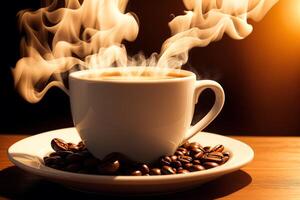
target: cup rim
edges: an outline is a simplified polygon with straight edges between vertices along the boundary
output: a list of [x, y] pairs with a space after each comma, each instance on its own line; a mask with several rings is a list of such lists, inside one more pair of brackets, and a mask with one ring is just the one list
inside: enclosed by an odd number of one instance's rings
[[[72, 79], [77, 80], [94, 83], [104, 82], [109, 83], [129, 83], [127, 84], [134, 83], [156, 83], [177, 82], [186, 81], [192, 79], [196, 80], [196, 76], [193, 72], [185, 70], [179, 69], [162, 68], [156, 67], [141, 67], [138, 66], [134, 67], [109, 67], [98, 69], [91, 69], [83, 70], [72, 72], [69, 74], [69, 78]], [[157, 70], [157, 69], [166, 71], [166, 73], [170, 73], [171, 72], [177, 74], [183, 74], [183, 76], [181, 77], [177, 77], [165, 79], [96, 79], [86, 78], [82, 76], [89, 73], [94, 72], [92, 73], [111, 72], [123, 70], [133, 70], [131, 71], [142, 70], [140, 69], [145, 68], [145, 70]]]

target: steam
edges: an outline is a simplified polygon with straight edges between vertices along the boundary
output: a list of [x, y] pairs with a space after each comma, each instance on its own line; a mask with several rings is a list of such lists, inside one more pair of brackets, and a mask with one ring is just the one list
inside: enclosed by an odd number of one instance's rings
[[194, 47], [204, 47], [211, 43], [211, 42], [220, 40], [225, 33], [232, 38], [238, 40], [244, 39], [246, 37], [252, 32], [253, 28], [248, 22], [248, 18], [257, 21], [261, 20], [264, 16], [273, 6], [278, 0], [183, 0], [184, 4], [189, 11], [185, 11], [185, 15], [178, 16], [172, 20], [169, 24], [170, 29], [173, 36], [165, 41], [163, 45], [162, 44], [161, 56], [157, 65], [160, 66], [166, 66], [176, 68], [181, 66], [188, 61], [188, 51]]
[[121, 43], [123, 40], [134, 41], [137, 36], [139, 27], [137, 22], [133, 15], [129, 13], [124, 13], [126, 8], [127, 0], [87, 0], [82, 3], [78, 0], [64, 0], [64, 8], [59, 8], [61, 0], [55, 0], [47, 2], [48, 6], [33, 12], [27, 11], [22, 11], [19, 13], [20, 21], [20, 27], [26, 34], [21, 43], [21, 47], [24, 57], [20, 59], [17, 63], [13, 73], [15, 80], [15, 84], [24, 98], [30, 102], [37, 102], [42, 98], [49, 88], [56, 86], [66, 91], [61, 75], [64, 72], [68, 72], [75, 65], [79, 65], [83, 69], [92, 69], [101, 66], [121, 65], [126, 64], [126, 49]]
[[22, 57], [17, 63], [13, 71], [15, 84], [23, 97], [30, 102], [34, 103], [39, 101], [52, 86], [56, 86], [67, 92], [63, 82], [62, 74], [70, 72], [74, 66], [78, 66], [82, 69], [96, 69], [105, 67], [144, 66], [156, 66], [162, 68], [179, 68], [188, 61], [188, 51], [194, 47], [203, 47], [214, 41], [220, 40], [225, 33], [234, 39], [242, 39], [248, 36], [252, 31], [252, 26], [248, 23], [248, 19], [259, 21], [278, 0], [183, 0], [186, 9], [185, 14], [174, 18], [169, 24], [172, 36], [164, 42], [160, 54], [154, 53], [148, 58], [140, 54], [133, 57], [128, 57], [125, 46], [121, 43], [125, 40], [130, 41], [135, 41], [139, 31], [138, 22], [134, 14], [125, 12], [128, 0], [53, 0], [45, 2], [47, 6], [35, 11], [23, 11], [19, 12], [20, 24], [20, 29], [25, 33], [25, 37], [21, 40]]

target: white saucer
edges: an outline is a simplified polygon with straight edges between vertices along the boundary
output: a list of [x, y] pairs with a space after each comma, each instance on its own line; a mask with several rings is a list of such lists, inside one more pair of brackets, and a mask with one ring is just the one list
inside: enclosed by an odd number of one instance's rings
[[193, 137], [190, 141], [196, 141], [205, 146], [210, 146], [222, 144], [231, 152], [232, 156], [225, 164], [215, 168], [203, 171], [186, 174], [182, 174], [158, 176], [143, 176], [139, 177], [125, 176], [111, 176], [89, 175], [73, 173], [57, 170], [44, 166], [41, 161], [46, 154], [52, 151], [50, 144], [51, 140], [56, 137], [61, 138], [69, 142], [77, 143], [81, 140], [75, 128], [66, 128], [43, 133], [26, 138], [15, 143], [8, 150], [8, 156], [11, 162], [26, 171], [64, 185], [70, 187], [85, 191], [115, 194], [148, 194], [167, 193], [185, 190], [189, 188], [196, 187], [204, 183], [217, 178], [223, 175], [237, 170], [251, 161], [254, 156], [253, 150], [246, 144], [231, 138], [215, 134], [202, 132]]

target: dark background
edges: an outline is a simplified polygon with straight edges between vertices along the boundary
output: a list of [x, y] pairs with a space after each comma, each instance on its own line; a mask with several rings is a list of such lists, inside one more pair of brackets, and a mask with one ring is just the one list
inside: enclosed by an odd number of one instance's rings
[[[300, 0], [281, 0], [266, 16], [261, 22], [251, 22], [254, 26], [254, 31], [249, 37], [241, 41], [236, 41], [225, 36], [221, 41], [211, 44], [207, 47], [193, 49], [190, 53], [190, 59], [186, 67], [195, 70], [204, 78], [216, 80], [223, 85], [226, 95], [226, 103], [222, 112], [214, 122], [204, 130], [222, 134], [251, 135], [300, 135], [300, 129], [300, 13]], [[72, 122], [68, 97], [63, 92], [56, 88], [51, 89], [43, 99], [38, 104], [30, 104], [23, 100], [14, 89], [10, 70], [15, 64], [19, 57], [19, 41], [21, 36], [18, 30], [16, 13], [23, 9], [37, 9], [41, 5], [39, 0], [11, 0], [2, 2], [1, 23], [1, 52], [0, 81], [0, 133], [16, 133], [33, 134], [53, 129], [72, 126]], [[139, 37], [135, 42], [127, 44], [128, 51], [133, 54], [141, 50], [148, 56], [155, 51], [159, 51], [162, 43], [170, 34], [167, 24], [171, 19], [170, 14], [183, 14], [184, 7], [181, 0], [155, 0], [151, 1], [131, 0], [127, 9], [134, 12], [138, 15], [141, 23]], [[205, 92], [200, 101], [202, 106], [197, 106], [195, 119], [201, 117], [211, 104], [214, 96], [209, 92]]]

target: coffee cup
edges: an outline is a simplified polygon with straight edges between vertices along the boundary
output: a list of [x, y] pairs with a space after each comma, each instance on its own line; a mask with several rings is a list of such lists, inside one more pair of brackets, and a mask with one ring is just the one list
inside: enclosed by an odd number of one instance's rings
[[[138, 162], [144, 162], [148, 163], [157, 160], [160, 156], [173, 154], [179, 145], [193, 136], [205, 128], [218, 114], [221, 110], [223, 106], [225, 98], [223, 89], [217, 82], [210, 80], [196, 80], [196, 75], [189, 71], [173, 69], [162, 69], [155, 67], [117, 67], [115, 68], [105, 68], [97, 70], [86, 70], [74, 72], [69, 75], [69, 90], [72, 115], [74, 124], [81, 138], [85, 143], [89, 151], [96, 157], [101, 159], [106, 155], [113, 152], [119, 152]], [[198, 122], [193, 126], [191, 126], [195, 105], [201, 92], [206, 89], [211, 89], [215, 94], [215, 101], [213, 106], [209, 112]]]

